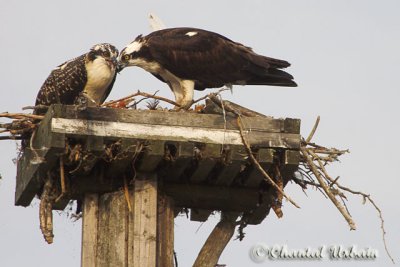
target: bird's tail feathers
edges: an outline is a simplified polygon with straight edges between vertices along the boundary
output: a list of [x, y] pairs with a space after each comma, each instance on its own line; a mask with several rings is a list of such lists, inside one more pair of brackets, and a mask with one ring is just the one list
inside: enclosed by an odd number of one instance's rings
[[271, 85], [278, 86], [293, 87], [297, 87], [297, 85], [293, 80], [293, 76], [288, 73], [281, 70], [275, 69], [269, 69], [268, 73], [266, 73], [263, 75], [257, 75], [246, 81], [246, 84], [251, 85]]

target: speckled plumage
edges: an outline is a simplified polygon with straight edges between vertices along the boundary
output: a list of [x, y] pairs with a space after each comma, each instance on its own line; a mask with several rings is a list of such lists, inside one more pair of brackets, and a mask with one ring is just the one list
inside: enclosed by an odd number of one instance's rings
[[[67, 104], [74, 104], [78, 97], [85, 89], [90, 80], [90, 90], [99, 90], [99, 96], [93, 101], [97, 104], [103, 103], [109, 94], [113, 86], [116, 76], [116, 66], [117, 68], [116, 58], [118, 54], [118, 50], [113, 46], [109, 44], [99, 44], [92, 47], [89, 52], [78, 57], [65, 62], [54, 69], [44, 83], [38, 93], [35, 105], [48, 105], [56, 103]], [[92, 68], [94, 61], [98, 65], [103, 63], [102, 69], [109, 67], [109, 73], [95, 73], [99, 68], [89, 70], [88, 68]], [[40, 110], [36, 110], [37, 115], [44, 112]], [[106, 86], [108, 88], [100, 88], [95, 86]], [[91, 93], [87, 95], [92, 95], [97, 92]], [[91, 73], [90, 77], [87, 76]]]

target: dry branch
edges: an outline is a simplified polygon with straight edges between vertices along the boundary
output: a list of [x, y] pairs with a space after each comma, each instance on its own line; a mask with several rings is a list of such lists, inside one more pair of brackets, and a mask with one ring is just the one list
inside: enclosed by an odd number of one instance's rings
[[12, 119], [36, 119], [40, 120], [44, 118], [44, 116], [40, 115], [29, 114], [23, 113], [14, 113], [2, 112], [4, 113], [0, 113], [0, 117], [4, 117]]
[[193, 266], [193, 267], [197, 267], [216, 266], [221, 255], [224, 249], [232, 237], [235, 231], [237, 225], [236, 220], [239, 216], [238, 213], [231, 213], [223, 212], [221, 215], [221, 219], [219, 223], [215, 227], [207, 239], [205, 243], [199, 253]]
[[343, 205], [339, 202], [331, 191], [329, 187], [324, 180], [310, 157], [308, 152], [306, 148], [302, 147], [301, 151], [313, 173], [319, 184], [329, 198], [332, 202], [337, 208], [343, 216], [348, 223], [350, 227], [350, 230], [355, 230], [356, 228], [355, 224], [350, 215], [346, 210]]
[[52, 207], [55, 199], [57, 195], [52, 175], [48, 173], [46, 180], [44, 184], [43, 191], [41, 195], [40, 207], [39, 208], [40, 228], [44, 237], [45, 241], [49, 244], [53, 243], [54, 234], [53, 233], [53, 224]]
[[[371, 198], [370, 195], [359, 191], [355, 191], [339, 184], [339, 177], [333, 179], [326, 170], [326, 165], [332, 162], [337, 161], [339, 156], [349, 152], [349, 150], [339, 150], [335, 148], [327, 148], [310, 142], [316, 130], [320, 120], [319, 115], [311, 132], [306, 140], [303, 140], [301, 150], [302, 154], [303, 168], [302, 173], [307, 173], [311, 172], [318, 181], [307, 181], [294, 178], [293, 179], [296, 183], [300, 184], [304, 187], [306, 185], [311, 185], [323, 190], [338, 209], [349, 224], [351, 230], [355, 229], [355, 224], [348, 210], [344, 201], [346, 198], [344, 195], [343, 191], [356, 195], [362, 195], [364, 203], [367, 198], [378, 213], [381, 223], [382, 238], [386, 253], [393, 263], [395, 263], [388, 249], [385, 236], [386, 232], [384, 226], [384, 219], [381, 210]], [[339, 196], [343, 203], [343, 206], [335, 197]], [[324, 154], [328, 156], [320, 156]]]
[[143, 97], [155, 99], [166, 102], [175, 106], [179, 108], [180, 106], [179, 104], [174, 101], [171, 100], [163, 97], [157, 96], [156, 95], [156, 94], [158, 91], [153, 94], [149, 94], [138, 90], [137, 92], [126, 97], [116, 100], [110, 101], [101, 105], [101, 106], [106, 107], [114, 107], [112, 106], [120, 102], [127, 102], [130, 101], [131, 103], [136, 96], [143, 96]]

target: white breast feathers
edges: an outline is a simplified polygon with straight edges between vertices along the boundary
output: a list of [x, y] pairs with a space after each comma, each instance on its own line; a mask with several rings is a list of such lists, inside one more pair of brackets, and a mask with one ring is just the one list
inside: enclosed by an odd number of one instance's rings
[[102, 99], [113, 79], [115, 75], [115, 68], [110, 69], [110, 67], [107, 63], [103, 58], [97, 58], [93, 61], [86, 62], [87, 80], [86, 85], [83, 92], [97, 104], [101, 104]]

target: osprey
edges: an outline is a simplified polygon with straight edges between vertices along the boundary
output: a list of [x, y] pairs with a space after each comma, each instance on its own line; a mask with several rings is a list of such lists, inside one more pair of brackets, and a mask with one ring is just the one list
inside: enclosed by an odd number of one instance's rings
[[[109, 94], [113, 86], [116, 76], [118, 51], [113, 45], [106, 43], [93, 45], [89, 52], [66, 62], [60, 65], [53, 70], [42, 86], [36, 98], [36, 105], [48, 105], [56, 103], [65, 104], [74, 104], [81, 94], [87, 98], [91, 102], [97, 105], [103, 103]], [[37, 109], [35, 114], [44, 114], [43, 110]]]
[[217, 33], [195, 28], [170, 28], [152, 32], [146, 36], [140, 35], [123, 49], [119, 56], [119, 69], [129, 66], [136, 66], [141, 67], [169, 85], [175, 96], [176, 101], [181, 107], [189, 108], [193, 100], [194, 90], [203, 90], [207, 88], [217, 88], [227, 85], [262, 85], [285, 86], [293, 87], [298, 85], [293, 81], [293, 76], [281, 70], [291, 65], [286, 61], [272, 58], [257, 54], [251, 48], [231, 40]]

